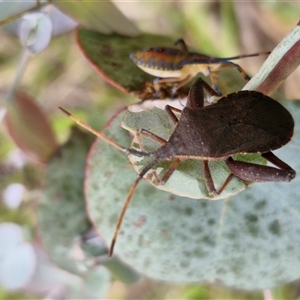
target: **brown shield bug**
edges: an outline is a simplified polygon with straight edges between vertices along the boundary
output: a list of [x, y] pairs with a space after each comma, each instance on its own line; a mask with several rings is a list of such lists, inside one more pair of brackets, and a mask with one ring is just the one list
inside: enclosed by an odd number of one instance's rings
[[130, 54], [130, 57], [135, 64], [144, 71], [158, 78], [154, 80], [155, 89], [159, 92], [159, 83], [177, 83], [173, 90], [173, 94], [181, 87], [187, 83], [199, 73], [203, 73], [206, 76], [210, 76], [214, 90], [217, 88], [216, 83], [217, 83], [218, 71], [225, 68], [236, 68], [247, 82], [250, 78], [242, 68], [237, 64], [230, 61], [233, 60], [250, 57], [255, 57], [261, 55], [267, 55], [271, 52], [262, 52], [253, 54], [236, 56], [232, 57], [224, 58], [211, 57], [201, 53], [189, 52], [187, 47], [183, 39], [179, 39], [174, 43], [181, 48], [169, 48], [163, 47], [146, 49]]
[[[289, 142], [293, 134], [294, 121], [291, 115], [280, 103], [261, 93], [254, 91], [240, 91], [220, 98], [217, 103], [204, 107], [204, 90], [213, 95], [219, 95], [199, 77], [191, 87], [186, 106], [182, 111], [179, 121], [173, 111], [174, 107], [166, 106], [166, 112], [176, 125], [173, 133], [167, 141], [142, 128], [137, 131], [137, 136], [144, 135], [160, 143], [161, 147], [152, 153], [123, 147], [85, 124], [63, 109], [59, 108], [76, 122], [108, 143], [128, 155], [135, 155], [139, 157], [149, 157], [152, 161], [144, 167], [134, 182], [130, 189], [118, 220], [112, 241], [109, 254], [112, 255], [119, 230], [128, 205], [140, 180], [157, 164], [163, 161], [172, 161], [171, 166], [159, 180], [163, 183], [169, 179], [181, 160], [188, 159], [202, 160], [204, 178], [208, 191], [213, 195], [220, 194], [234, 175], [242, 181], [265, 182], [288, 182], [294, 178], [296, 174], [292, 168], [274, 155], [271, 151], [279, 148]], [[207, 162], [221, 160], [225, 162], [231, 173], [220, 188], [216, 191]], [[232, 155], [239, 153], [259, 153], [276, 167], [261, 165], [233, 160]]]

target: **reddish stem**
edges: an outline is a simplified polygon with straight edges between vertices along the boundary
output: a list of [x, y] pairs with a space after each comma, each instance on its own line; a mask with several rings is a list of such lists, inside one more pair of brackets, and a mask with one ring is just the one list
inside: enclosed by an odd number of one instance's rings
[[265, 94], [271, 94], [278, 86], [281, 83], [300, 65], [300, 41], [297, 41], [286, 53], [280, 60], [274, 68], [267, 77], [256, 90], [261, 92]]

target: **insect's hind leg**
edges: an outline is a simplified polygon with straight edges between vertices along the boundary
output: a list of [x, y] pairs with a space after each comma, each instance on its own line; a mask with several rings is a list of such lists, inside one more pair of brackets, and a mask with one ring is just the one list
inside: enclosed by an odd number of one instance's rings
[[270, 162], [281, 169], [287, 171], [287, 174], [290, 178], [291, 181], [296, 175], [296, 172], [287, 164], [281, 160], [271, 152], [266, 152], [268, 153], [263, 153], [262, 156], [263, 157]]
[[283, 162], [272, 153], [268, 152], [262, 156], [280, 168], [280, 169], [269, 166], [255, 164], [247, 162], [239, 161], [234, 160], [230, 157], [225, 161], [230, 170], [233, 174], [235, 176], [243, 180], [257, 182], [289, 182], [294, 178], [296, 173], [293, 169]]
[[242, 76], [246, 81], [249, 81], [251, 78], [239, 65], [234, 63], [230, 61], [225, 60], [227, 61], [223, 61], [219, 62], [221, 63], [219, 67], [218, 66], [218, 71], [222, 69], [229, 68], [233, 68], [237, 69]]

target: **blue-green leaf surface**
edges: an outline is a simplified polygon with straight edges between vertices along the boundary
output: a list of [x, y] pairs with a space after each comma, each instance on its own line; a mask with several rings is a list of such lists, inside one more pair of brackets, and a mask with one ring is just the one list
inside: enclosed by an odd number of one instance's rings
[[93, 258], [81, 249], [81, 236], [89, 231], [91, 225], [86, 215], [83, 190], [84, 174], [86, 156], [92, 141], [93, 137], [79, 130], [75, 127], [72, 135], [69, 141], [61, 147], [48, 163], [45, 176], [44, 190], [38, 206], [38, 219], [41, 239], [43, 246], [53, 260], [62, 268], [76, 274], [83, 274], [94, 262]]
[[[256, 183], [241, 193], [223, 200], [212, 201], [204, 199], [199, 200], [177, 196], [157, 189], [143, 180], [138, 187], [125, 216], [116, 245], [114, 254], [143, 274], [156, 279], [177, 282], [217, 282], [227, 286], [245, 289], [261, 289], [273, 287], [300, 278], [300, 192], [299, 188], [300, 176], [296, 177], [291, 183]], [[131, 185], [137, 176], [126, 156], [104, 142], [97, 140], [89, 156], [87, 176], [85, 184], [88, 211], [90, 218], [101, 236], [110, 244], [119, 214]], [[298, 111], [300, 107], [294, 103], [284, 104], [294, 116], [296, 125], [295, 135], [290, 143], [274, 153], [299, 172], [300, 168], [299, 151], [300, 140], [298, 130], [300, 123]], [[120, 128], [121, 116], [106, 129], [105, 134], [125, 146], [130, 145], [132, 139], [127, 132]]]

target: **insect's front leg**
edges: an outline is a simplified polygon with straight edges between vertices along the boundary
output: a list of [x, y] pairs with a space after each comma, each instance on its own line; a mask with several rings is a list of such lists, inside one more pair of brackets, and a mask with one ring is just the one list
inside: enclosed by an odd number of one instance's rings
[[179, 80], [176, 76], [176, 78], [169, 77], [171, 78], [157, 78], [153, 80], [153, 85], [155, 92], [154, 97], [153, 95], [153, 100], [158, 99], [160, 95], [161, 89], [161, 84], [164, 83], [174, 83], [173, 88], [172, 86], [171, 97], [169, 98], [173, 99], [178, 89], [178, 80]]
[[212, 70], [208, 67], [208, 71], [207, 72], [210, 78], [212, 86], [215, 91], [219, 92], [219, 90], [217, 84], [219, 76], [218, 77], [218, 72], [214, 71], [210, 71]]
[[171, 98], [173, 99], [175, 97], [176, 93], [178, 90], [179, 89], [190, 81], [193, 77], [192, 75], [188, 75], [188, 76], [181, 80], [177, 82], [177, 84], [173, 86], [172, 91]]
[[168, 180], [171, 176], [178, 166], [180, 162], [180, 159], [176, 158], [172, 163], [165, 173], [164, 173], [162, 177], [160, 179], [157, 175], [157, 184], [162, 185], [164, 185]]
[[[161, 178], [159, 176], [156, 171], [151, 172], [150, 176], [154, 176], [156, 180], [156, 184], [159, 185], [163, 185], [165, 184], [176, 169], [179, 163], [180, 163], [180, 159], [176, 158], [172, 163], [170, 166], [166, 171]], [[140, 146], [140, 149], [145, 152], [146, 151], [143, 144], [141, 139], [141, 135], [142, 135], [153, 140], [158, 143], [162, 145], [166, 145], [167, 141], [156, 135], [151, 132], [144, 129], [138, 129], [136, 133], [136, 137]], [[175, 109], [177, 108], [172, 108]]]
[[152, 100], [158, 99], [159, 98], [160, 90], [160, 78], [155, 78], [153, 81], [153, 85], [155, 92], [154, 97], [153, 95]]
[[[156, 142], [162, 146], [163, 145], [167, 143], [167, 141], [153, 133], [145, 129], [138, 129], [136, 132], [135, 136], [139, 145], [141, 150], [144, 152], [146, 152], [142, 139], [142, 135], [143, 136], [152, 140]], [[155, 170], [146, 175], [151, 181], [151, 178], [153, 175], [157, 184], [161, 184], [161, 180]]]
[[174, 113], [175, 112], [181, 113], [183, 111], [179, 109], [169, 105], [166, 105], [165, 107], [165, 111], [167, 114], [169, 118], [175, 126], [177, 125], [179, 121], [177, 117]]
[[149, 138], [154, 141], [160, 144], [161, 145], [163, 145], [167, 143], [167, 141], [153, 133], [145, 129], [138, 129], [135, 135], [139, 145], [140, 145], [140, 149], [144, 152], [146, 152], [146, 151], [143, 144], [141, 137], [142, 136]]
[[173, 77], [161, 78], [157, 78], [153, 80], [153, 85], [156, 92], [154, 98], [155, 99], [159, 97], [159, 95], [161, 87], [160, 85], [163, 83], [174, 83], [174, 85], [172, 88], [171, 97], [169, 98], [173, 99], [175, 97], [177, 90], [183, 86], [192, 79], [192, 76], [189, 75], [183, 79], [179, 77]]

